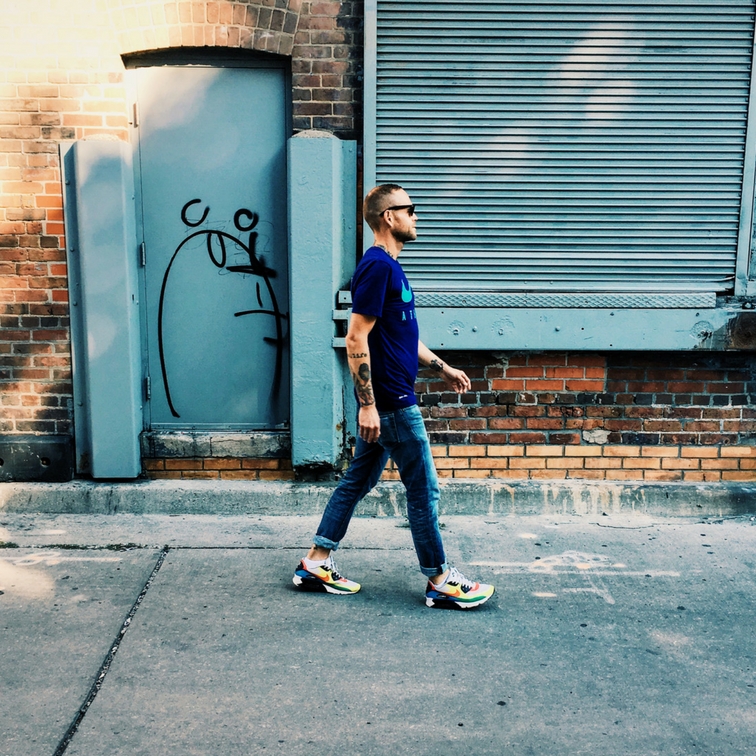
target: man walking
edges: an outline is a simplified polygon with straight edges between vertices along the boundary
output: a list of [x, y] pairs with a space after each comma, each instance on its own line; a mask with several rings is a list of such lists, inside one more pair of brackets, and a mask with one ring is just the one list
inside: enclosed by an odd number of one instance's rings
[[439, 487], [428, 438], [414, 392], [418, 363], [436, 370], [457, 394], [469, 390], [472, 383], [464, 372], [447, 365], [420, 341], [413, 292], [397, 259], [405, 243], [417, 238], [415, 208], [405, 190], [396, 184], [384, 184], [369, 191], [364, 203], [364, 216], [376, 238], [359, 263], [352, 279], [352, 313], [346, 338], [347, 357], [359, 405], [358, 434], [353, 461], [328, 502], [310, 551], [301, 561], [292, 580], [298, 588], [338, 594], [355, 594], [362, 586], [339, 575], [331, 553], [343, 538], [357, 503], [376, 485], [389, 458], [394, 460], [407, 493], [407, 515], [421, 571], [427, 578], [426, 601], [427, 606], [469, 609], [482, 604], [493, 595], [495, 587], [467, 579], [456, 568], [447, 564], [438, 522]]

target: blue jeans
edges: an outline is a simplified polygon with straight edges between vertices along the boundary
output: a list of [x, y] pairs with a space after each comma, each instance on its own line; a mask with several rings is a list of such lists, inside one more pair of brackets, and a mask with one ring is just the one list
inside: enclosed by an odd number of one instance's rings
[[394, 461], [406, 490], [408, 519], [415, 548], [422, 573], [429, 577], [442, 573], [448, 569], [438, 522], [439, 487], [428, 438], [419, 408], [414, 406], [380, 414], [381, 432], [376, 443], [368, 443], [358, 436], [353, 461], [328, 502], [313, 542], [316, 546], [335, 550], [345, 535], [356, 505], [377, 483], [389, 457]]

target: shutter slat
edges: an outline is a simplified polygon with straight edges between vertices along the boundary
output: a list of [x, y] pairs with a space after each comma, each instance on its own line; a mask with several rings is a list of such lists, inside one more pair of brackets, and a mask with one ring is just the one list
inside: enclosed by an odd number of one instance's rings
[[378, 183], [396, 182], [405, 186], [417, 204], [419, 238], [405, 248], [401, 258], [416, 289], [431, 291], [554, 290], [567, 291], [727, 291], [733, 283], [738, 232], [754, 20], [754, 0], [643, 0], [563, 1], [483, 0], [377, 0], [376, 175]]

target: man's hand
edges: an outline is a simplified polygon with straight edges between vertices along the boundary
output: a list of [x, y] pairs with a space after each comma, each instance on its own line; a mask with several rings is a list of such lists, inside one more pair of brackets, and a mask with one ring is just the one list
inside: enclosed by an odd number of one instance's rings
[[457, 393], [463, 393], [469, 391], [471, 388], [471, 382], [468, 376], [463, 371], [453, 368], [448, 365], [444, 365], [442, 376], [445, 382]]
[[428, 367], [440, 374], [446, 384], [457, 393], [463, 393], [471, 390], [471, 382], [468, 376], [462, 371], [454, 368], [444, 362], [441, 358], [436, 355], [420, 341], [418, 345], [418, 360], [420, 364]]
[[359, 434], [362, 439], [368, 443], [374, 443], [380, 437], [380, 417], [374, 403], [373, 405], [363, 406], [360, 408], [358, 418]]

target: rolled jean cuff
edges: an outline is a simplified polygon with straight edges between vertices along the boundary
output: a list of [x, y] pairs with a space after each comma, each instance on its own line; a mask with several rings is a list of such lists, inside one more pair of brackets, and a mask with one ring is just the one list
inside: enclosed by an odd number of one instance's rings
[[318, 547], [328, 549], [334, 551], [338, 550], [339, 543], [330, 539], [320, 536], [316, 535], [313, 539], [313, 544]]
[[433, 577], [442, 574], [448, 570], [449, 566], [447, 562], [444, 562], [440, 567], [436, 568], [430, 568], [420, 567], [421, 572], [427, 577]]

